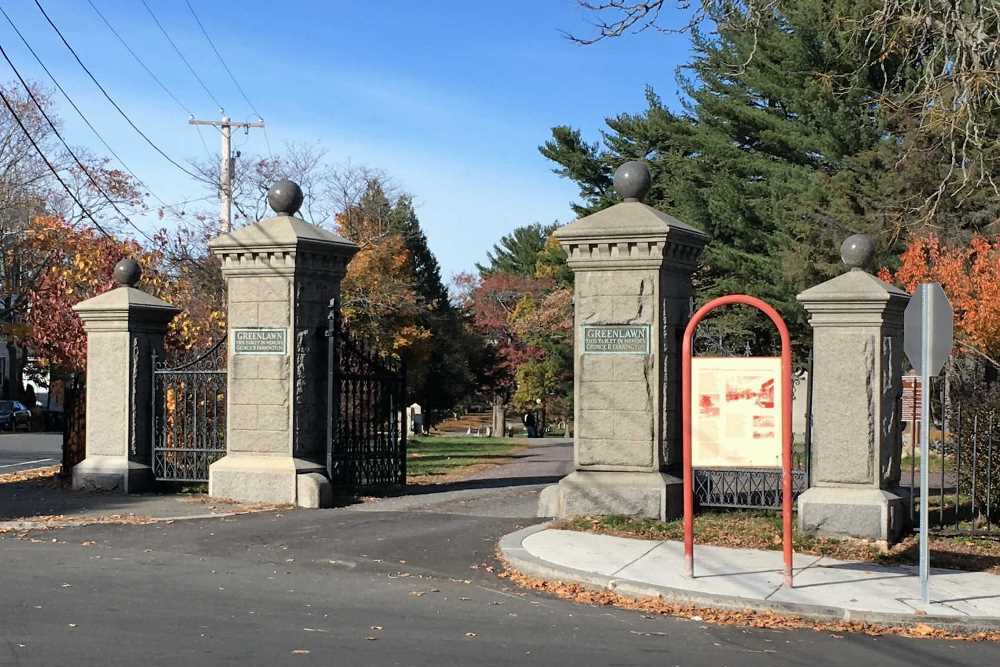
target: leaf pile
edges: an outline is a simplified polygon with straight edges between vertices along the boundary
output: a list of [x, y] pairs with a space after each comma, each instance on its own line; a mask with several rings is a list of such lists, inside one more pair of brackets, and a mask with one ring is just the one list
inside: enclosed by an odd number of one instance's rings
[[656, 598], [632, 598], [608, 590], [591, 588], [578, 584], [559, 581], [548, 581], [527, 576], [507, 566], [499, 576], [521, 587], [584, 604], [615, 607], [652, 615], [663, 615], [685, 618], [693, 622], [784, 630], [810, 629], [820, 632], [845, 633], [861, 633], [873, 636], [895, 635], [917, 638], [970, 641], [1000, 641], [1000, 631], [981, 631], [964, 633], [953, 629], [940, 628], [924, 623], [918, 623], [912, 626], [896, 626], [850, 621], [828, 621], [753, 609], [715, 609]]

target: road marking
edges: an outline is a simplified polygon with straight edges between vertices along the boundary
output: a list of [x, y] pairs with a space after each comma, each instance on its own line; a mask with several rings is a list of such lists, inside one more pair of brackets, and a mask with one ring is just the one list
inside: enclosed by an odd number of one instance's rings
[[56, 459], [49, 458], [41, 459], [16, 463], [12, 464], [0, 465], [0, 468], [7, 468], [20, 466], [51, 461], [53, 461]]

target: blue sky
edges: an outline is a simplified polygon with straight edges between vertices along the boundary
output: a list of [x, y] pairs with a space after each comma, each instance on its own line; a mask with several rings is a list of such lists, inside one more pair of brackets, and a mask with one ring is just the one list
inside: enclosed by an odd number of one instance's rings
[[[194, 7], [237, 78], [268, 125], [268, 136], [275, 151], [286, 141], [321, 143], [335, 162], [347, 161], [383, 170], [416, 198], [419, 216], [445, 277], [472, 268], [499, 237], [521, 224], [569, 220], [577, 189], [551, 172], [552, 165], [537, 152], [554, 125], [580, 127], [589, 140], [596, 140], [605, 116], [644, 109], [644, 87], [651, 84], [668, 104], [676, 106], [675, 68], [689, 58], [687, 37], [648, 33], [586, 47], [571, 44], [560, 32], [587, 32], [589, 17], [574, 0], [324, 1], [191, 0]], [[146, 133], [179, 162], [206, 157], [205, 150], [186, 116], [127, 53], [84, 0], [43, 0], [42, 4], [101, 83]], [[3, 5], [55, 76], [130, 167], [164, 200], [175, 202], [213, 194], [155, 154], [112, 109], [55, 35], [31, 0], [14, 0]], [[92, 0], [99, 9], [181, 101], [201, 118], [217, 118], [218, 109], [176, 56], [138, 0]], [[211, 51], [182, 0], [146, 0], [233, 120], [255, 117]], [[48, 81], [5, 21], [0, 21], [0, 39], [22, 73], [34, 81]], [[69, 142], [105, 152], [64, 101], [56, 97]], [[266, 152], [263, 133], [235, 134], [234, 146], [247, 152]], [[214, 159], [218, 151], [217, 134], [203, 130]], [[5, 62], [3, 80], [15, 79]], [[217, 210], [210, 199], [205, 210]]]

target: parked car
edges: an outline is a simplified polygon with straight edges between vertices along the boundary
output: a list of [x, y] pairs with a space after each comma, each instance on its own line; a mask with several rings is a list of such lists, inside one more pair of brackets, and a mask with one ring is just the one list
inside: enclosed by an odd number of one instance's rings
[[7, 429], [13, 432], [22, 427], [27, 431], [31, 431], [31, 413], [29, 409], [19, 402], [7, 400], [0, 400], [0, 430]]

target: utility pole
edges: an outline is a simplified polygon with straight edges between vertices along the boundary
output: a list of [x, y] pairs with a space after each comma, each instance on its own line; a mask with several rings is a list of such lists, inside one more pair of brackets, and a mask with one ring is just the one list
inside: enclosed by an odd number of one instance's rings
[[220, 128], [221, 141], [220, 181], [219, 186], [220, 208], [220, 231], [224, 233], [232, 230], [232, 188], [234, 166], [231, 149], [231, 132], [233, 127], [242, 128], [247, 131], [251, 128], [264, 128], [264, 123], [262, 119], [255, 122], [232, 122], [228, 116], [224, 116], [220, 121], [189, 119], [189, 125], [206, 125]]

